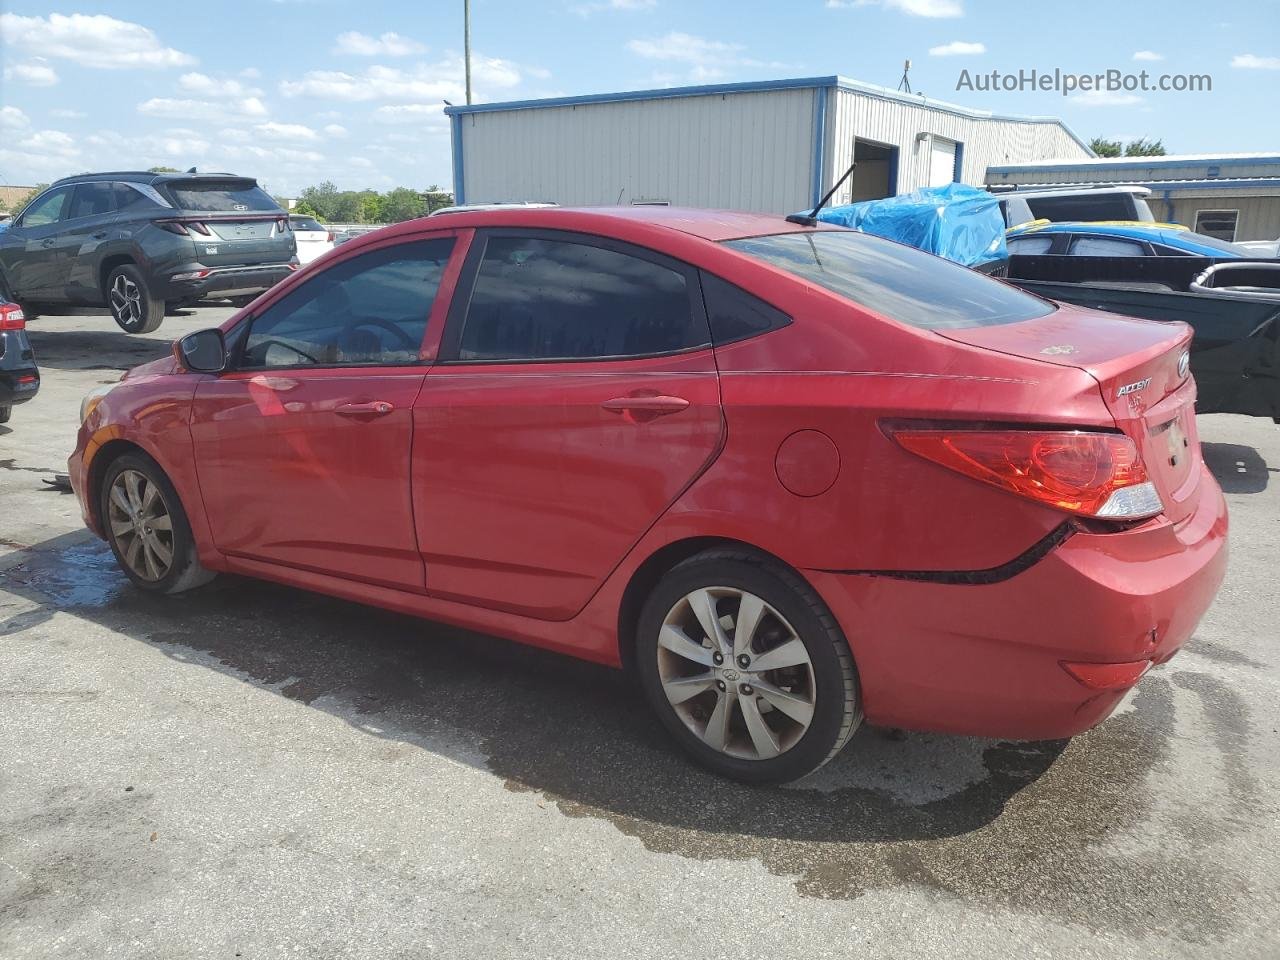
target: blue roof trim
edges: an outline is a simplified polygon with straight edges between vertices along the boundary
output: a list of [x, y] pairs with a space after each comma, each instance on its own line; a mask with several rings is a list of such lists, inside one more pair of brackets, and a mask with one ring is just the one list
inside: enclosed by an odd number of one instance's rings
[[1056, 123], [1092, 157], [1092, 152], [1086, 143], [1059, 118], [1046, 116], [1020, 116], [973, 109], [834, 75], [826, 76], [690, 86], [479, 104], [446, 106], [444, 112], [451, 117], [478, 113], [573, 106], [591, 104], [796, 89], [828, 89], [833, 87], [856, 93], [940, 111], [971, 119], [1029, 123]]
[[[1280, 155], [1247, 158], [1237, 157], [1207, 158], [1193, 160], [1162, 157], [1140, 158], [1102, 158], [1098, 161], [1081, 161], [1050, 164], [1019, 164], [993, 165], [988, 167], [988, 174], [1056, 172], [1072, 172], [1106, 170], [1124, 171], [1151, 168], [1182, 167], [1239, 166], [1280, 164]], [[1111, 162], [1121, 159], [1125, 162]]]

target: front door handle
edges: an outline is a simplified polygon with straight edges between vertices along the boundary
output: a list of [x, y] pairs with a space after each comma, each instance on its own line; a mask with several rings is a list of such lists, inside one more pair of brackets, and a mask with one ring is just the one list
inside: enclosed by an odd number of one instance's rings
[[106, 231], [101, 231], [91, 235], [92, 239], [99, 240], [104, 239], [108, 235]]
[[649, 418], [676, 413], [689, 407], [690, 403], [687, 399], [671, 396], [660, 395], [656, 396], [631, 396], [614, 398], [601, 403], [603, 409], [616, 413], [638, 415]]
[[373, 401], [357, 403], [345, 403], [335, 407], [335, 412], [340, 415], [353, 417], [370, 416], [384, 416], [393, 412], [395, 408], [391, 402], [377, 400]]
[[51, 238], [48, 238], [41, 241], [41, 246], [47, 248], [53, 246], [55, 242], [55, 240]]

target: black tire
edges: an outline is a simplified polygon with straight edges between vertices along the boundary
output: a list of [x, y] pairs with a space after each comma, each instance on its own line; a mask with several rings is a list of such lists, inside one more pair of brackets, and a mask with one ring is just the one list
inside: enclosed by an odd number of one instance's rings
[[[781, 783], [798, 779], [821, 767], [841, 750], [861, 723], [862, 715], [857, 676], [849, 645], [833, 616], [816, 592], [795, 572], [771, 560], [743, 549], [717, 549], [703, 552], [677, 565], [661, 580], [642, 608], [637, 626], [636, 661], [644, 693], [660, 719], [682, 748], [703, 766], [720, 775], [749, 783]], [[733, 756], [707, 745], [686, 723], [667, 699], [659, 670], [659, 634], [669, 611], [693, 591], [714, 586], [752, 593], [788, 621], [809, 656], [813, 677], [813, 718], [798, 740], [774, 757], [746, 759]]]
[[156, 297], [152, 291], [144, 274], [136, 265], [129, 263], [115, 268], [108, 276], [104, 293], [112, 317], [125, 332], [132, 334], [143, 334], [152, 332], [160, 326], [164, 318], [166, 305], [164, 300]]
[[[110, 463], [105, 472], [98, 494], [99, 513], [106, 538], [122, 570], [137, 587], [148, 592], [163, 594], [177, 594], [205, 584], [217, 575], [200, 564], [186, 513], [174, 487], [156, 462], [141, 452], [124, 453]], [[118, 536], [112, 528], [110, 500], [112, 488], [118, 478], [127, 471], [135, 471], [155, 485], [164, 502], [171, 524], [170, 546], [172, 561], [164, 575], [155, 580], [138, 575], [125, 557]]]
[[0, 424], [6, 423], [10, 420], [12, 412], [12, 405], [4, 405], [0, 407]]
[[228, 298], [234, 308], [242, 308], [248, 305], [258, 298], [258, 294], [246, 295]]

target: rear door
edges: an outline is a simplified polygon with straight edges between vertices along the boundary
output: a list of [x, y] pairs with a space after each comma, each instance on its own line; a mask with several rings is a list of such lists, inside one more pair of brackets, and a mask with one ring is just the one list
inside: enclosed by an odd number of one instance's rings
[[550, 620], [566, 620], [578, 612], [638, 539], [712, 460], [720, 449], [723, 430], [717, 373], [696, 270], [659, 254], [604, 239], [560, 232], [495, 230], [476, 234], [455, 296], [441, 350], [415, 406], [413, 511], [426, 566], [427, 591], [433, 595]]
[[232, 334], [234, 370], [201, 382], [194, 397], [191, 428], [202, 495], [218, 549], [229, 555], [306, 569], [401, 589], [422, 590], [423, 568], [416, 541], [409, 477], [414, 405], [426, 372], [421, 345], [455, 238], [445, 231], [432, 237], [384, 245], [341, 260], [303, 282]]
[[195, 242], [198, 261], [208, 267], [247, 266], [288, 262], [296, 253], [295, 241], [288, 227], [287, 216], [273, 199], [252, 180], [237, 178], [200, 177], [166, 182], [160, 186], [175, 208], [175, 217], [186, 225], [188, 233]]

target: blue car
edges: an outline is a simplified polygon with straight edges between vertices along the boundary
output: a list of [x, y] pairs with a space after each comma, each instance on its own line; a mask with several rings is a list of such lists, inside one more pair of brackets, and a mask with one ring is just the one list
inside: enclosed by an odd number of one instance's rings
[[1227, 259], [1235, 258], [1256, 259], [1249, 251], [1232, 243], [1197, 233], [1176, 224], [1136, 222], [1035, 222], [1007, 230], [1006, 239], [1009, 255], [1057, 255], [1103, 257], [1193, 256]]

